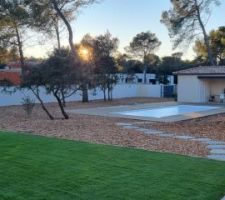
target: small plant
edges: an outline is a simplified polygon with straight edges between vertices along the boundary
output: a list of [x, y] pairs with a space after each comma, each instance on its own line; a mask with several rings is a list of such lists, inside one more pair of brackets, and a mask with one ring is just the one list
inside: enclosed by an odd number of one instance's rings
[[28, 118], [30, 118], [35, 105], [35, 100], [28, 96], [27, 96], [23, 98], [22, 97], [22, 102], [21, 102], [23, 106], [23, 110], [24, 109], [26, 113]]

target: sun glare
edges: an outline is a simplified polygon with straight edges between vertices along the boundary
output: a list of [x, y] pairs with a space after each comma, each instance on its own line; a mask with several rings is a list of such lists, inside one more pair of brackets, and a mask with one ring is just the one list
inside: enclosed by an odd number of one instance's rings
[[79, 49], [79, 55], [82, 60], [86, 62], [89, 62], [91, 60], [92, 56], [92, 49], [88, 47], [82, 46], [80, 46]]

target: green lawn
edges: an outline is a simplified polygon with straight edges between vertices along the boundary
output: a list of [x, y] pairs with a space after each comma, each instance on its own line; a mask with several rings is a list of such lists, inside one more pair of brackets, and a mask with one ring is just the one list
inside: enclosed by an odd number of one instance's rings
[[124, 200], [128, 199], [141, 200], [153, 199], [154, 200], [219, 200], [225, 193], [225, 162], [219, 162], [169, 154], [164, 154], [132, 149], [127, 149], [101, 145], [96, 145], [84, 143], [19, 134], [0, 132], [0, 200], [75, 200], [79, 199], [114, 200]]

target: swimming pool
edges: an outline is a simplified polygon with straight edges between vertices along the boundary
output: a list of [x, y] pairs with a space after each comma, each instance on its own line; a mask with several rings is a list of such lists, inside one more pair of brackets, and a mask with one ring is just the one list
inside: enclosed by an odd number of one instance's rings
[[147, 117], [160, 118], [173, 116], [180, 115], [184, 115], [190, 113], [200, 112], [214, 110], [214, 109], [218, 109], [220, 107], [208, 106], [189, 105], [176, 105], [174, 106], [170, 106], [159, 108], [147, 108], [143, 109], [126, 111], [122, 112], [116, 112], [119, 114], [128, 116]]

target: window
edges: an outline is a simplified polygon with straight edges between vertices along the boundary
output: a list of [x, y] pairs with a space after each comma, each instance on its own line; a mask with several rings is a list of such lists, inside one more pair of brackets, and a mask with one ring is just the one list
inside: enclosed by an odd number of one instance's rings
[[149, 83], [155, 85], [156, 84], [156, 80], [154, 79], [149, 79]]
[[138, 78], [138, 83], [142, 83], [144, 81], [142, 79]]

